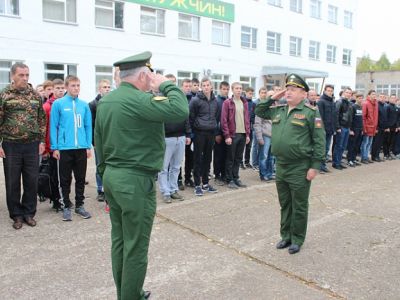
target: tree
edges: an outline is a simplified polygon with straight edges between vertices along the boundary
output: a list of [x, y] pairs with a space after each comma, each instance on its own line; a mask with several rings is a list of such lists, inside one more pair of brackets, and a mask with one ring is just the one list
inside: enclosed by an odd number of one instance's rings
[[370, 59], [369, 55], [364, 55], [364, 56], [360, 58], [357, 64], [357, 71], [358, 73], [365, 72], [374, 71], [375, 69], [375, 62]]
[[400, 71], [400, 59], [397, 59], [397, 60], [393, 62], [390, 69], [394, 71]]
[[385, 71], [390, 70], [391, 66], [391, 64], [388, 58], [387, 57], [386, 53], [382, 53], [381, 57], [379, 59], [376, 63], [376, 70], [379, 71]]

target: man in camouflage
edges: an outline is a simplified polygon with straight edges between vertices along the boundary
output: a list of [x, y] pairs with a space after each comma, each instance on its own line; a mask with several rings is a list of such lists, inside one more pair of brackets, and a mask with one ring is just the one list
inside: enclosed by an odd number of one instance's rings
[[[0, 155], [3, 159], [6, 189], [6, 197], [10, 218], [14, 220], [13, 227], [20, 230], [24, 221], [30, 226], [35, 226], [36, 222], [34, 218], [36, 212], [37, 196], [37, 184], [39, 168], [39, 154], [43, 153], [45, 149], [46, 117], [45, 113], [42, 107], [42, 101], [40, 96], [32, 87], [28, 82], [29, 78], [29, 69], [27, 65], [20, 63], [16, 63], [11, 68], [11, 75], [12, 83], [0, 92]], [[23, 194], [21, 199], [21, 174], [23, 185]]]

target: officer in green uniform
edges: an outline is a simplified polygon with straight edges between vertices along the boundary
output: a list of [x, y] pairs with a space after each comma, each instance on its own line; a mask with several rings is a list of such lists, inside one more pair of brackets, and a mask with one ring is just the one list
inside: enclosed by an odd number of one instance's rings
[[[105, 195], [109, 202], [110, 209], [112, 249], [112, 266], [114, 279], [117, 290], [118, 300], [146, 299], [149, 295], [144, 293], [143, 287], [147, 266], [148, 249], [154, 216], [156, 211], [155, 175], [162, 169], [165, 148], [164, 135], [164, 122], [173, 120], [177, 122], [183, 121], [188, 118], [189, 114], [188, 106], [186, 97], [178, 87], [161, 75], [152, 73], [150, 62], [151, 52], [145, 52], [124, 59], [113, 64], [120, 69], [121, 83], [119, 87], [107, 95], [99, 102], [95, 127], [95, 142], [99, 157], [99, 172], [103, 180]], [[156, 96], [149, 91], [160, 92], [165, 96]]]
[[[281, 221], [280, 232], [282, 240], [275, 246], [279, 249], [289, 247], [289, 254], [298, 253], [305, 239], [307, 226], [308, 212], [308, 201], [311, 182], [319, 171], [320, 165], [324, 159], [325, 139], [325, 131], [318, 110], [304, 102], [309, 88], [305, 81], [299, 76], [291, 73], [286, 79], [286, 90], [281, 91], [268, 98], [266, 102], [259, 103], [255, 110], [257, 116], [272, 120], [272, 138], [271, 142], [272, 154], [276, 156], [276, 183], [281, 210]], [[287, 104], [274, 106], [274, 102], [278, 100], [285, 96]]]

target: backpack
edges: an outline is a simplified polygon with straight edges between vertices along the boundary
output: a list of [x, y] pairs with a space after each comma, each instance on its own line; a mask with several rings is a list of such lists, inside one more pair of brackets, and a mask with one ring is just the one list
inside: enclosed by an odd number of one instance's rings
[[38, 188], [38, 193], [39, 201], [42, 202], [46, 201], [48, 198], [52, 198], [52, 197], [56, 191], [54, 188], [54, 183], [52, 177], [52, 173], [53, 171], [50, 162], [51, 161], [47, 158], [43, 158], [41, 162], [39, 167]]

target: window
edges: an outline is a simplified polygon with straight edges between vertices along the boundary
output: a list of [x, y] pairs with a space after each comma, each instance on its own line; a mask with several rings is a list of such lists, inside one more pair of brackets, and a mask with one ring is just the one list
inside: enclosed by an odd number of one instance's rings
[[98, 93], [98, 86], [97, 86], [100, 80], [105, 79], [109, 80], [112, 85], [113, 81], [113, 67], [111, 66], [95, 66], [95, 77], [96, 89], [95, 93]]
[[337, 24], [338, 8], [334, 6], [330, 5], [328, 7], [328, 22], [332, 23]]
[[359, 93], [365, 95], [365, 85], [363, 84], [356, 84], [355, 88], [357, 93]]
[[104, 0], [95, 0], [95, 25], [105, 27], [123, 29], [124, 6], [123, 2]]
[[310, 41], [309, 46], [309, 57], [310, 59], [319, 60], [320, 46], [320, 42], [314, 41]]
[[0, 0], [0, 15], [17, 16], [19, 16], [19, 0]]
[[257, 30], [258, 29], [245, 26], [242, 26], [241, 29], [241, 46], [244, 48], [256, 49], [257, 47]]
[[321, 19], [321, 1], [315, 0], [310, 0], [310, 15], [312, 18]]
[[382, 85], [377, 85], [377, 86], [376, 90], [377, 94], [382, 94], [380, 93], [387, 95], [389, 94], [389, 86], [388, 84], [384, 84]]
[[268, 4], [273, 6], [282, 7], [282, 5], [281, 0], [268, 0]]
[[353, 16], [352, 12], [346, 11], [344, 11], [344, 26], [348, 28], [352, 28], [352, 22]]
[[165, 11], [163, 10], [156, 9], [145, 7], [141, 7], [141, 16], [140, 20], [141, 32], [144, 33], [163, 35], [164, 35], [165, 31]]
[[66, 76], [71, 75], [77, 75], [77, 65], [69, 64], [48, 63], [45, 63], [45, 80], [53, 80], [57, 78], [64, 80]]
[[22, 61], [2, 60], [0, 60], [0, 91], [4, 88], [11, 83], [11, 75], [10, 70], [12, 65], [17, 62], [22, 62]]
[[326, 58], [327, 62], [334, 63], [336, 63], [336, 51], [337, 47], [333, 45], [327, 45], [327, 49]]
[[291, 56], [301, 56], [301, 45], [302, 39], [298, 37], [291, 36], [290, 39], [290, 48], [289, 52]]
[[230, 24], [213, 20], [212, 23], [212, 43], [215, 44], [221, 45], [225, 45], [229, 46], [230, 44]]
[[307, 80], [307, 86], [308, 84], [309, 88], [315, 90], [317, 94], [319, 94], [320, 84], [317, 82], [308, 82]]
[[76, 23], [77, 19], [76, 18], [76, 0], [43, 0], [43, 19], [46, 20], [56, 21], [68, 23]]
[[271, 91], [273, 87], [276, 86], [280, 86], [280, 80], [274, 79], [267, 79], [266, 82], [266, 87], [269, 92], [270, 89]]
[[242, 85], [243, 90], [244, 90], [249, 87], [255, 89], [256, 78], [254, 77], [240, 76], [240, 80], [239, 81]]
[[343, 56], [342, 63], [345, 65], [351, 65], [351, 52], [353, 52], [349, 49], [343, 49]]
[[276, 53], [280, 53], [281, 49], [280, 50], [281, 44], [281, 34], [274, 32], [267, 31], [267, 51], [270, 52]]
[[297, 13], [302, 13], [302, 0], [290, 0], [290, 10]]
[[216, 95], [219, 89], [219, 86], [222, 81], [225, 81], [229, 83], [229, 77], [231, 76], [224, 74], [212, 74], [211, 78], [213, 86], [214, 92]]
[[200, 39], [199, 34], [200, 19], [199, 17], [191, 16], [192, 15], [179, 14], [179, 30], [178, 34], [179, 38], [194, 40], [198, 40]]
[[394, 95], [399, 96], [400, 94], [400, 84], [396, 85], [398, 84], [391, 84], [390, 87], [390, 92], [388, 93], [389, 97], [390, 95]]
[[178, 71], [177, 74], [177, 86], [181, 87], [180, 86], [182, 85], [182, 81], [185, 79], [191, 79], [195, 78], [199, 79], [199, 74], [198, 72], [184, 71]]

